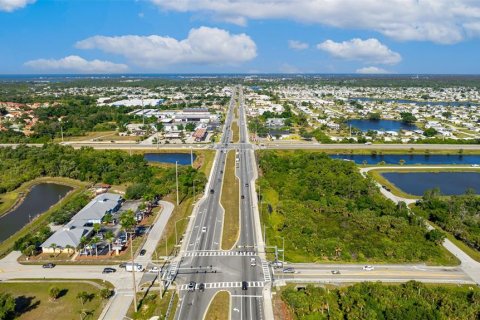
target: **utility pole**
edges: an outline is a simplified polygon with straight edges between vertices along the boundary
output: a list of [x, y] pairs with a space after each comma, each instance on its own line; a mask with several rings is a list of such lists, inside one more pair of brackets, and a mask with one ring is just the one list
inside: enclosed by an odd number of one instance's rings
[[190, 147], [190, 151], [191, 161], [191, 165], [193, 169], [193, 150], [191, 145]]
[[59, 119], [61, 130], [61, 138], [62, 142], [64, 142], [63, 129], [62, 123], [62, 119], [60, 117]]
[[133, 286], [134, 296], [133, 294], [134, 302], [134, 309], [136, 313], [138, 311], [137, 300], [136, 293], [137, 295], [136, 286], [135, 273], [136, 267], [134, 262], [133, 247], [133, 234], [131, 231], [130, 236], [130, 248], [132, 264], [132, 272]]
[[176, 161], [176, 201], [178, 207], [179, 204], [179, 196], [178, 179], [178, 161]]

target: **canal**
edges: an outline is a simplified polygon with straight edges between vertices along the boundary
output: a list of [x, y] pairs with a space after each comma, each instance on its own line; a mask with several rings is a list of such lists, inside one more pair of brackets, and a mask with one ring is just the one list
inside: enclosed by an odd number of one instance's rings
[[438, 155], [402, 154], [381, 154], [383, 155], [375, 154], [370, 155], [352, 154], [333, 154], [329, 156], [334, 159], [341, 159], [354, 161], [357, 164], [363, 164], [365, 163], [370, 165], [377, 164], [383, 161], [386, 164], [399, 164], [401, 160], [405, 161], [404, 164], [409, 165], [419, 164], [434, 165], [439, 165], [443, 164], [448, 165], [465, 165], [480, 164], [480, 155]]
[[37, 216], [43, 213], [65, 196], [65, 195], [74, 188], [68, 186], [51, 183], [42, 183], [32, 187], [21, 204], [16, 208], [0, 218], [0, 241], [3, 241], [17, 232]]

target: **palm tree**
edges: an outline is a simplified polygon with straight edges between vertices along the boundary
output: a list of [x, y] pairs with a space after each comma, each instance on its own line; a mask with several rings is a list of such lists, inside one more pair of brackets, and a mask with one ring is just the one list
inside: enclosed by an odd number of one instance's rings
[[98, 231], [99, 232], [101, 228], [101, 224], [100, 223], [96, 223], [93, 225], [93, 229], [96, 235], [97, 233], [98, 235]]
[[70, 245], [66, 245], [65, 248], [65, 250], [66, 248], [69, 255], [71, 251], [72, 250], [76, 249], [74, 247]]
[[96, 236], [94, 237], [93, 237], [90, 243], [90, 244], [94, 244], [95, 246], [96, 256], [98, 256], [98, 247], [97, 245], [100, 240], [101, 239], [97, 236]]
[[53, 253], [55, 256], [57, 245], [55, 243], [51, 243], [51, 245], [49, 247], [53, 249]]
[[111, 251], [111, 245], [115, 237], [114, 233], [110, 230], [106, 232], [105, 237], [106, 241], [108, 242], [109, 248], [109, 255]]

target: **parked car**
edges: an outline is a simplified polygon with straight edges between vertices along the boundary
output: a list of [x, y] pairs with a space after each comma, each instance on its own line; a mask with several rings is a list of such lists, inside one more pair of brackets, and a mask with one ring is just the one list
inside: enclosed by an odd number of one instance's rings
[[247, 290], [248, 288], [248, 282], [246, 281], [242, 281], [242, 290]]
[[374, 269], [374, 267], [370, 265], [365, 265], [363, 268], [363, 270], [368, 271], [373, 271]]
[[340, 274], [342, 273], [338, 270], [332, 270], [331, 273], [334, 274]]
[[144, 256], [146, 253], [146, 249], [142, 249], [140, 252], [140, 256]]
[[199, 289], [202, 293], [205, 289], [205, 283], [200, 283], [199, 288]]
[[115, 268], [107, 267], [103, 269], [102, 273], [104, 274], [115, 273], [116, 271], [116, 269]]
[[295, 272], [294, 268], [291, 267], [283, 269], [283, 273], [295, 273]]
[[45, 263], [47, 264], [43, 264], [42, 267], [43, 268], [54, 268], [56, 265], [53, 263]]
[[188, 291], [192, 292], [195, 291], [196, 283], [194, 281], [190, 281], [189, 285], [188, 286]]

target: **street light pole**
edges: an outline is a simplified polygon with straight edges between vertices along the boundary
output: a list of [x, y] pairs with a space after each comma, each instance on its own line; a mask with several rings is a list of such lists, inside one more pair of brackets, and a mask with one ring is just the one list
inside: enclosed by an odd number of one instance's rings
[[177, 230], [177, 224], [178, 222], [188, 218], [189, 217], [184, 217], [186, 218], [182, 218], [176, 221], [175, 224], [175, 236], [176, 240], [175, 245], [179, 244], [178, 243]]
[[130, 236], [130, 247], [132, 266], [132, 272], [133, 286], [134, 296], [133, 294], [134, 302], [134, 309], [136, 313], [138, 310], [137, 302], [137, 298], [136, 294], [137, 294], [136, 288], [135, 271], [136, 270], [134, 261], [133, 248], [133, 234], [131, 231]]
[[193, 151], [192, 146], [190, 146], [190, 150], [191, 162], [191, 166], [193, 169]]
[[179, 196], [178, 179], [178, 161], [176, 161], [176, 197], [177, 207], [179, 204]]

